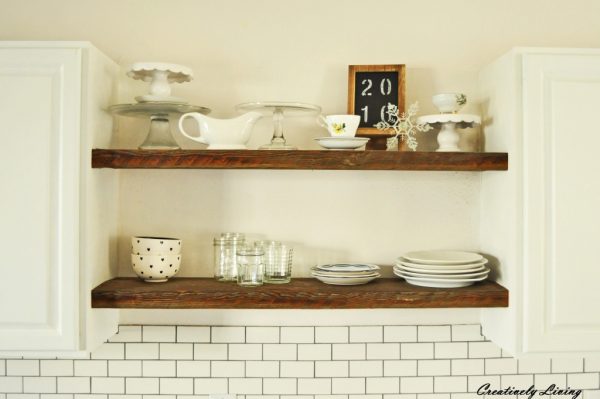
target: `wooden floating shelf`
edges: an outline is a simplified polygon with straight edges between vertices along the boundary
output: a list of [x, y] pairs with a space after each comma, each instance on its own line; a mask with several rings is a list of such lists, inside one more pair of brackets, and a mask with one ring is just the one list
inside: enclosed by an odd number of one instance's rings
[[92, 290], [92, 308], [194, 309], [348, 309], [371, 308], [454, 308], [477, 307], [508, 307], [508, 290], [494, 282], [484, 281], [465, 288], [445, 289], [420, 287], [411, 285], [400, 279], [388, 278], [377, 280], [365, 285], [355, 286], [338, 286], [326, 285], [313, 278], [294, 278], [289, 284], [271, 285], [249, 288], [241, 287], [234, 283], [222, 283], [209, 278], [175, 278], [165, 283], [146, 283], [136, 278], [116, 278], [105, 282]]
[[289, 169], [312, 170], [392, 170], [469, 171], [508, 170], [508, 153], [434, 152], [405, 152], [374, 150], [360, 151], [297, 150], [291, 151], [241, 150], [154, 150], [92, 149], [92, 168], [145, 169]]

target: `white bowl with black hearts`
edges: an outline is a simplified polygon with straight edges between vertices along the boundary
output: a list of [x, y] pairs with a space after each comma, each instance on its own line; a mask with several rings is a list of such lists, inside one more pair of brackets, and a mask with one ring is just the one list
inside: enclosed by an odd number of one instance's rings
[[140, 236], [135, 236], [131, 238], [131, 244], [132, 254], [141, 255], [176, 255], [181, 254], [182, 240], [175, 238]]
[[181, 254], [171, 255], [143, 255], [131, 254], [131, 259], [132, 267], [137, 276], [147, 282], [165, 282], [176, 274], [179, 270], [181, 263]]

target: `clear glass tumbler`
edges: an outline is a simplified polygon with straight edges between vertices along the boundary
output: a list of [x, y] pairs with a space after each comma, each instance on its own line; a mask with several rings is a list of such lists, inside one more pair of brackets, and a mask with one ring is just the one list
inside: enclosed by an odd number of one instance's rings
[[265, 275], [264, 279], [265, 283], [278, 284], [289, 283], [291, 279], [293, 248], [278, 241], [259, 241], [254, 244], [258, 248], [262, 248], [264, 252], [265, 266]]
[[237, 265], [238, 269], [237, 274], [237, 285], [249, 287], [262, 285], [264, 276], [264, 251], [258, 247], [243, 247], [237, 250]]
[[245, 239], [242, 233], [224, 233], [218, 238], [214, 238], [214, 277], [219, 281], [237, 281], [237, 254], [238, 248], [245, 246]]

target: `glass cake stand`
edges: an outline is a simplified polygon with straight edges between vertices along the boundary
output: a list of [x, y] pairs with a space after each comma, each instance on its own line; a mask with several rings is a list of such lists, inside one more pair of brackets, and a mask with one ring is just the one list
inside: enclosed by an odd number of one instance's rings
[[289, 145], [286, 142], [283, 131], [283, 122], [284, 116], [291, 116], [317, 114], [321, 112], [321, 107], [316, 105], [293, 102], [250, 102], [236, 105], [236, 110], [241, 112], [256, 111], [264, 113], [265, 116], [272, 115], [274, 127], [273, 137], [270, 143], [259, 147], [259, 149], [270, 150], [296, 150], [297, 147]]
[[107, 109], [111, 114], [115, 115], [150, 119], [150, 127], [146, 139], [138, 148], [144, 150], [169, 149], [181, 149], [172, 136], [169, 120], [169, 117], [177, 117], [185, 113], [192, 112], [198, 112], [204, 114], [208, 114], [211, 110], [205, 107], [191, 105], [183, 103], [157, 102], [145, 102], [134, 104], [120, 104], [111, 106]]

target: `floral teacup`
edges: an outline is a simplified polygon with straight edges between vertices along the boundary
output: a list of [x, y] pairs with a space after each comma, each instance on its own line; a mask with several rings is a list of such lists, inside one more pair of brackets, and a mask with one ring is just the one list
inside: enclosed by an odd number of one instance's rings
[[320, 115], [317, 119], [318, 125], [327, 128], [331, 137], [354, 137], [360, 122], [360, 116], [356, 115], [330, 115], [326, 116]]

